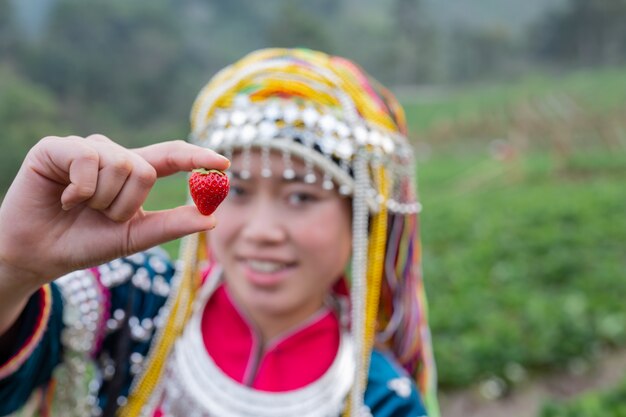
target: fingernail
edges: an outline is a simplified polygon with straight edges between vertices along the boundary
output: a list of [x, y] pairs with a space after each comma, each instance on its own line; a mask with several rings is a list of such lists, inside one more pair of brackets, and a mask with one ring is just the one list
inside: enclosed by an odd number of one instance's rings
[[228, 166], [230, 166], [230, 160], [222, 155], [220, 154], [216, 154], [219, 155], [220, 158], [228, 163]]

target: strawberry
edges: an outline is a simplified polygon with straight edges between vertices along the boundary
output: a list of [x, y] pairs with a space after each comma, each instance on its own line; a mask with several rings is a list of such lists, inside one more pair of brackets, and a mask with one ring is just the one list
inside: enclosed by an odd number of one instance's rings
[[212, 169], [208, 170], [203, 168], [193, 170], [189, 178], [189, 185], [191, 197], [201, 214], [206, 215], [212, 214], [226, 197], [229, 191], [229, 178], [224, 172]]

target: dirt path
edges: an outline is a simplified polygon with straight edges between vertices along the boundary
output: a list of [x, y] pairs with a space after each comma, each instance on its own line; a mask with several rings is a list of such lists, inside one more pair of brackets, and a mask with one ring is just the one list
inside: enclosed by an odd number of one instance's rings
[[440, 394], [440, 401], [442, 417], [537, 417], [542, 405], [546, 399], [567, 399], [587, 391], [604, 389], [619, 383], [626, 377], [626, 350], [621, 352], [607, 353], [588, 372], [579, 374], [561, 373], [529, 381], [513, 393], [497, 400], [487, 400], [475, 389], [466, 390], [452, 393]]

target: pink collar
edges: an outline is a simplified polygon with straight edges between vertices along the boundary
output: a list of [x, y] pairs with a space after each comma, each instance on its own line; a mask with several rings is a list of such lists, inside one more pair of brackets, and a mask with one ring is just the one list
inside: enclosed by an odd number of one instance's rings
[[229, 376], [240, 383], [262, 391], [279, 392], [301, 388], [321, 377], [328, 369], [334, 360], [338, 350], [340, 337], [340, 328], [336, 315], [331, 310], [326, 308], [319, 311], [297, 327], [272, 340], [264, 350], [257, 332], [231, 298], [225, 285], [220, 285], [204, 307], [202, 319], [202, 329], [204, 344], [208, 353], [219, 367]]

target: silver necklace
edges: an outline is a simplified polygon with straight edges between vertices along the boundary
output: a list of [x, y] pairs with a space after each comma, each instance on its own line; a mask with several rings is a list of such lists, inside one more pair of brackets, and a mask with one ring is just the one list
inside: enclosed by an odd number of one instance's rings
[[280, 393], [260, 391], [243, 385], [232, 379], [220, 369], [207, 352], [202, 339], [201, 324], [202, 313], [208, 299], [214, 290], [221, 271], [217, 270], [211, 275], [201, 290], [192, 316], [181, 338], [177, 341], [165, 376], [162, 409], [166, 416], [212, 417], [335, 417], [340, 415], [345, 406], [345, 400], [353, 382], [355, 368], [353, 347], [350, 336], [342, 334], [337, 355], [330, 367], [322, 377], [307, 386], [294, 390]]

